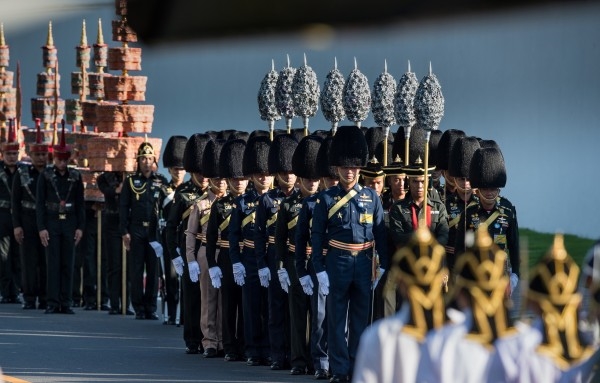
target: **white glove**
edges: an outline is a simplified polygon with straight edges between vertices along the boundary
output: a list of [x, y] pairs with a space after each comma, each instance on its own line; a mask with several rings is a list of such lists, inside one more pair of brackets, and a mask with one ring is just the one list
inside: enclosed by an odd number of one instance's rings
[[221, 279], [223, 276], [221, 269], [217, 266], [209, 268], [209, 274], [211, 279], [212, 285], [215, 289], [219, 289], [221, 286]]
[[313, 293], [313, 289], [314, 285], [310, 276], [311, 275], [302, 276], [299, 280], [305, 294], [311, 296]]
[[511, 273], [510, 275], [510, 279], [511, 297], [512, 295], [512, 294], [515, 290], [517, 287], [519, 280], [518, 276], [514, 273]]
[[242, 286], [245, 284], [245, 279], [246, 275], [245, 268], [241, 262], [237, 262], [232, 265], [233, 267], [234, 280], [237, 285]]
[[289, 286], [291, 286], [291, 282], [288, 274], [286, 268], [282, 268], [278, 270], [278, 278], [281, 285], [281, 287], [287, 294]]
[[200, 273], [200, 268], [198, 262], [194, 260], [195, 261], [192, 261], [188, 262], [188, 267], [190, 280], [195, 283], [196, 282], [198, 282], [198, 278]]
[[182, 258], [183, 257], [179, 256], [172, 260], [172, 263], [176, 272], [178, 276], [182, 276], [183, 274], [184, 263]]
[[375, 279], [373, 282], [373, 284], [372, 289], [375, 290], [381, 278], [385, 271], [386, 270], [380, 267], [379, 267], [376, 274]]
[[316, 274], [319, 284], [319, 292], [323, 295], [328, 295], [329, 291], [329, 281], [328, 276], [326, 271], [323, 271]]
[[158, 242], [157, 241], [153, 241], [149, 243], [153, 249], [157, 258], [161, 258], [163, 255], [163, 249], [162, 245]]
[[270, 271], [268, 267], [265, 267], [258, 270], [260, 281], [261, 286], [266, 288], [269, 286], [269, 282], [271, 278], [271, 276]]

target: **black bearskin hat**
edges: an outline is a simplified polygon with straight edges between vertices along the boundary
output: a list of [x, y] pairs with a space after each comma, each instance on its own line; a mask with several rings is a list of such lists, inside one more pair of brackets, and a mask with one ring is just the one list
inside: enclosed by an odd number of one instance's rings
[[368, 161], [368, 147], [365, 137], [358, 126], [342, 126], [337, 129], [335, 136], [334, 134], [329, 155], [329, 163], [332, 166], [347, 167], [365, 167]]
[[[410, 166], [411, 165], [415, 164], [419, 159], [424, 162], [426, 137], [426, 132], [423, 128], [415, 127], [411, 130], [411, 134], [409, 140], [409, 154], [408, 158]], [[406, 164], [405, 141], [403, 129], [398, 129], [397, 136], [394, 142], [392, 150], [392, 157], [395, 158], [399, 156], [402, 161]]]
[[235, 131], [234, 133], [229, 136], [229, 140], [240, 139], [241, 139], [245, 142], [247, 142], [251, 133], [244, 131]]
[[431, 133], [429, 143], [429, 161], [428, 165], [435, 167], [437, 166], [438, 154], [437, 156], [438, 151], [439, 143], [443, 134], [443, 132], [439, 130], [432, 130]]
[[376, 127], [371, 127], [366, 131], [365, 136], [367, 143], [369, 154], [368, 158], [370, 160], [375, 156], [381, 163], [383, 159], [377, 156], [376, 149], [380, 143], [385, 140], [385, 132], [383, 128], [378, 126]]
[[319, 179], [320, 175], [318, 171], [317, 162], [317, 156], [320, 148], [323, 142], [322, 138], [314, 135], [310, 135], [305, 137], [301, 140], [293, 154], [292, 161], [292, 172], [298, 177], [308, 179]]
[[317, 156], [317, 168], [319, 177], [328, 178], [337, 178], [337, 174], [334, 166], [330, 166], [329, 159], [329, 152], [331, 151], [331, 147], [333, 139], [333, 136], [329, 136], [324, 140], [319, 149]]
[[183, 161], [183, 166], [186, 171], [192, 173], [198, 173], [202, 174], [202, 158], [204, 150], [206, 145], [211, 139], [209, 135], [205, 133], [196, 133], [189, 138], [187, 142], [184, 150]]
[[268, 160], [271, 143], [270, 139], [268, 135], [256, 134], [252, 137], [252, 133], [247, 143], [243, 158], [243, 172], [245, 176], [250, 176], [254, 174], [269, 174]]
[[217, 140], [212, 140], [207, 143], [203, 155], [203, 176], [209, 178], [221, 178], [219, 174], [219, 170], [220, 156], [223, 146], [227, 140], [221, 139], [215, 139]]
[[168, 168], [174, 167], [177, 168], [183, 168], [183, 159], [186, 145], [187, 141], [187, 137], [178, 135], [174, 136], [171, 136], [168, 141], [164, 150], [162, 159], [163, 167]]
[[220, 157], [219, 166], [219, 171], [218, 173], [220, 178], [244, 178], [243, 165], [243, 161], [246, 143], [243, 139], [234, 139], [226, 142], [223, 146]]
[[269, 151], [268, 160], [268, 168], [270, 174], [283, 173], [292, 172], [292, 156], [298, 144], [298, 142], [294, 136], [290, 134], [279, 134], [274, 137]]
[[436, 165], [438, 170], [449, 170], [449, 165], [450, 157], [452, 149], [455, 144], [457, 139], [461, 137], [465, 137], [467, 135], [462, 130], [450, 129], [445, 131], [442, 135], [438, 144]]
[[502, 188], [506, 186], [507, 177], [504, 160], [501, 152], [497, 149], [493, 147], [481, 148], [476, 150], [473, 156], [470, 165], [469, 178], [472, 188]]
[[470, 174], [470, 165], [475, 151], [480, 148], [478, 140], [474, 137], [462, 137], [457, 140], [454, 145], [451, 153], [448, 171], [450, 176], [460, 178], [469, 178]]

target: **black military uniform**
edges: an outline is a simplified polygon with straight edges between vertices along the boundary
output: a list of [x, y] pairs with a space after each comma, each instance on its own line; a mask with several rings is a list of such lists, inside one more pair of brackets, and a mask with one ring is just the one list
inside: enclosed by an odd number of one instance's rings
[[[206, 254], [209, 270], [217, 268], [221, 275], [220, 281], [222, 332], [222, 341], [226, 361], [238, 361], [244, 353], [244, 345], [242, 299], [242, 290], [234, 281], [231, 260], [229, 254], [229, 224], [236, 196], [230, 192], [225, 196], [215, 201], [212, 205], [206, 233]], [[218, 166], [218, 177], [223, 178], [244, 178], [242, 170], [242, 163], [243, 153], [246, 145], [244, 141], [239, 139], [226, 142], [222, 149]]]
[[[119, 203], [120, 232], [122, 236], [130, 234], [130, 249], [131, 267], [128, 267], [131, 284], [131, 294], [133, 307], [136, 313], [136, 319], [159, 319], [156, 314], [158, 286], [158, 263], [156, 255], [149, 242], [157, 240], [157, 223], [154, 219], [158, 214], [158, 203], [164, 191], [164, 187], [168, 182], [164, 176], [151, 171], [147, 177], [139, 171], [125, 179]], [[143, 142], [138, 149], [138, 162], [143, 156], [155, 158], [154, 150], [148, 142]], [[144, 270], [146, 275], [144, 284]]]
[[[20, 264], [19, 257], [18, 244], [15, 239], [13, 230], [11, 208], [11, 198], [13, 181], [16, 177], [17, 173], [17, 163], [7, 164], [6, 161], [0, 161], [0, 294], [2, 297], [0, 303], [20, 303], [19, 294], [21, 286]], [[20, 147], [15, 132], [13, 125], [12, 119], [9, 124], [8, 141], [2, 144], [2, 150], [5, 154], [11, 151], [11, 156], [14, 156], [16, 161]]]
[[[164, 292], [163, 303], [166, 303], [168, 313], [162, 312], [168, 324], [175, 324], [179, 299], [179, 283], [178, 276], [172, 265], [170, 256], [168, 250], [164, 250], [163, 256], [161, 262], [162, 273], [161, 274], [164, 278]], [[183, 168], [183, 158], [187, 137], [183, 136], [171, 136], [168, 141], [163, 153], [162, 159], [164, 168]], [[175, 191], [178, 186], [171, 180], [166, 187], [166, 194], [164, 199], [160, 201], [159, 220], [159, 230], [160, 234], [159, 241], [163, 247], [163, 249], [167, 249], [166, 229], [166, 222], [169, 217], [169, 212], [173, 205]]]
[[[301, 186], [299, 190], [283, 200], [276, 222], [275, 241], [277, 259], [280, 259], [279, 281], [281, 285], [288, 293], [290, 328], [290, 353], [291, 375], [302, 375], [308, 371], [313, 372], [314, 367], [310, 351], [310, 340], [306, 337], [309, 322], [313, 320], [309, 296], [305, 294], [295, 267], [296, 235], [296, 229], [304, 198], [309, 196], [310, 192]], [[317, 154], [323, 140], [316, 136], [307, 136], [301, 140], [292, 157], [292, 170], [297, 177], [309, 180], [316, 180], [320, 178], [316, 170], [316, 160]], [[306, 318], [310, 312], [310, 317]]]
[[198, 284], [190, 281], [185, 254], [186, 250], [185, 233], [188, 223], [188, 219], [195, 202], [199, 199], [208, 197], [206, 191], [200, 189], [199, 184], [202, 172], [202, 157], [205, 146], [210, 139], [210, 135], [197, 133], [189, 138], [184, 149], [183, 162], [184, 169], [191, 174], [192, 180], [183, 183], [175, 191], [173, 198], [173, 203], [169, 211], [166, 224], [165, 232], [166, 250], [173, 264], [178, 263], [184, 272], [180, 277], [182, 297], [181, 301], [181, 316], [183, 320], [183, 338], [186, 345], [186, 354], [196, 354], [203, 351], [201, 344], [203, 336], [200, 329], [200, 295]]
[[65, 168], [64, 172], [60, 170], [63, 165], [60, 161], [66, 162], [70, 156], [70, 147], [65, 144], [64, 129], [63, 125], [60, 145], [55, 145], [53, 152], [55, 166], [46, 168], [38, 180], [36, 198], [36, 212], [38, 229], [43, 243], [47, 241], [46, 251], [47, 261], [47, 306], [46, 313], [74, 313], [71, 308], [72, 302], [73, 278], [75, 247], [81, 238], [85, 223], [84, 193], [81, 175], [75, 168]]
[[[121, 190], [116, 191], [123, 182], [124, 176], [122, 172], [104, 172], [97, 179], [98, 188], [104, 194], [105, 200], [104, 208], [102, 211], [102, 250], [108, 263], [107, 268], [107, 281], [108, 293], [110, 301], [110, 315], [116, 315], [122, 313], [122, 275], [123, 271], [122, 262], [123, 262], [122, 239], [119, 228], [119, 199]], [[131, 302], [129, 276], [126, 276], [126, 299], [125, 306], [127, 315], [131, 315], [134, 313], [129, 308]]]

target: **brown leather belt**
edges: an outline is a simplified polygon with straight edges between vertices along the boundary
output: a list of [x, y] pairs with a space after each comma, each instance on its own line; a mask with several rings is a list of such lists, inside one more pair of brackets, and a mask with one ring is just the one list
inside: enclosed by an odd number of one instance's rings
[[351, 244], [338, 241], [334, 240], [329, 240], [329, 246], [342, 250], [349, 251], [352, 256], [356, 256], [362, 251], [367, 250], [373, 247], [373, 241], [365, 243], [357, 244]]

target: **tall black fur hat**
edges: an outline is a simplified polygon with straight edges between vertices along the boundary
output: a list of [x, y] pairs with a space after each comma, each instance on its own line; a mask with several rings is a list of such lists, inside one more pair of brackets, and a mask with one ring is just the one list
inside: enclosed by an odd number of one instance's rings
[[501, 151], [499, 146], [496, 141], [492, 140], [480, 140], [479, 143], [481, 148], [487, 148], [491, 147], [496, 149], [499, 151]]
[[333, 136], [329, 136], [324, 140], [319, 149], [317, 156], [317, 168], [319, 177], [328, 178], [337, 178], [337, 174], [334, 166], [331, 166], [329, 162], [329, 154], [331, 150], [331, 146], [333, 141]]
[[[409, 142], [409, 157], [408, 155], [409, 164], [412, 165], [419, 159], [424, 162], [426, 135], [426, 131], [423, 129], [416, 126], [411, 131]], [[392, 149], [392, 157], [395, 158], [398, 156], [406, 163], [406, 154], [404, 130], [400, 127], [396, 133], [396, 137]]]
[[293, 154], [292, 159], [292, 172], [298, 177], [309, 179], [319, 179], [320, 175], [318, 171], [317, 162], [317, 158], [319, 150], [324, 140], [320, 137], [315, 135], [310, 135], [305, 137], [300, 141]]
[[245, 177], [243, 170], [243, 164], [246, 142], [242, 139], [234, 139], [226, 142], [223, 146], [220, 157], [218, 173], [220, 178], [241, 178]]
[[432, 130], [431, 133], [429, 143], [429, 163], [428, 165], [436, 167], [437, 166], [438, 154], [437, 156], [438, 151], [439, 143], [443, 134], [443, 132], [439, 130]]
[[448, 170], [450, 176], [460, 178], [469, 178], [470, 174], [470, 165], [475, 151], [480, 148], [477, 138], [468, 136], [460, 138], [456, 141], [452, 149]]
[[227, 140], [221, 139], [216, 139], [208, 142], [205, 148], [203, 155], [203, 176], [209, 178], [221, 178], [219, 174], [219, 170], [220, 156], [223, 146]]
[[268, 164], [269, 173], [272, 174], [288, 172], [293, 172], [292, 167], [292, 157], [297, 146], [298, 142], [292, 134], [279, 134], [274, 137], [269, 151]]
[[269, 137], [269, 132], [264, 130], [253, 130], [249, 135], [249, 137], [247, 141], [252, 138], [258, 136], [264, 136]]
[[177, 168], [183, 168], [183, 158], [187, 141], [187, 137], [178, 135], [170, 137], [166, 145], [164, 150], [162, 159], [163, 167], [168, 168], [174, 167]]
[[374, 127], [369, 127], [365, 134], [365, 139], [366, 139], [369, 152], [369, 161], [375, 156], [381, 163], [383, 159], [377, 156], [376, 150], [379, 144], [385, 140], [385, 132], [383, 128], [378, 126]]
[[489, 147], [487, 148], [481, 148], [476, 150], [473, 156], [470, 165], [469, 178], [472, 188], [502, 188], [506, 186], [507, 177], [504, 159], [502, 153], [497, 149], [493, 147]]
[[318, 136], [324, 139], [331, 136], [331, 130], [316, 130], [310, 134], [313, 135]]
[[202, 174], [202, 162], [203, 154], [206, 144], [212, 139], [209, 135], [205, 133], [196, 133], [189, 138], [187, 142], [184, 151], [183, 160], [183, 166], [186, 171], [192, 173], [198, 173]]
[[462, 130], [450, 129], [445, 131], [442, 135], [438, 144], [436, 165], [438, 170], [449, 170], [449, 165], [450, 157], [452, 149], [456, 142], [458, 138], [466, 136], [466, 134]]
[[204, 132], [212, 139], [216, 139], [218, 136], [219, 132], [212, 130], [211, 130]]
[[243, 172], [245, 176], [250, 176], [254, 174], [269, 174], [268, 160], [271, 143], [269, 136], [267, 135], [256, 134], [256, 135], [250, 137], [247, 143], [243, 158]]
[[291, 129], [291, 134], [295, 139], [298, 142], [300, 142], [304, 136], [304, 128], [293, 128], [295, 129]]
[[358, 126], [342, 126], [337, 129], [335, 136], [334, 134], [329, 157], [329, 163], [331, 166], [352, 167], [365, 167], [368, 161], [368, 146], [364, 135]]

